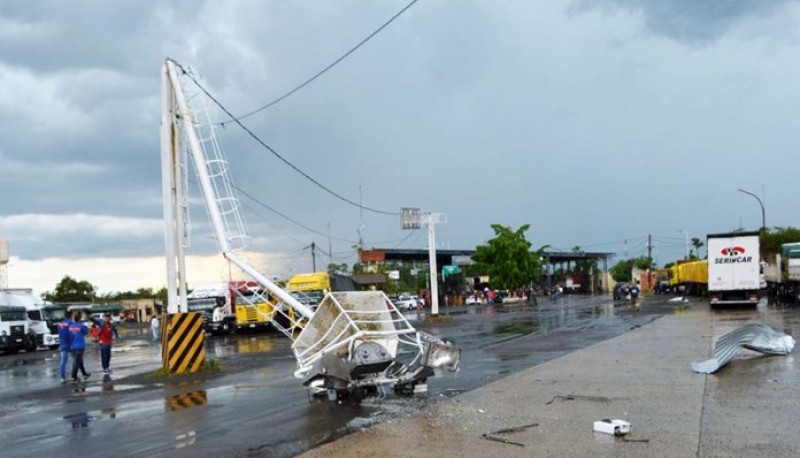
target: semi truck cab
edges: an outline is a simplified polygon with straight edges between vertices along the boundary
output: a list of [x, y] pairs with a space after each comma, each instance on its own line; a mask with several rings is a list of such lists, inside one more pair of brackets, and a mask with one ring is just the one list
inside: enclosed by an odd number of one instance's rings
[[26, 312], [25, 308], [20, 306], [4, 305], [0, 305], [0, 351], [11, 353], [15, 353], [30, 346], [30, 338], [28, 334], [28, 328]]

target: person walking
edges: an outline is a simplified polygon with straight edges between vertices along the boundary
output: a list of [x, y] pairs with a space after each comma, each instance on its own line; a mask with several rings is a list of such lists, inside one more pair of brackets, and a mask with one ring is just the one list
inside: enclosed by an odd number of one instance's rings
[[61, 383], [67, 383], [66, 372], [70, 351], [71, 339], [70, 326], [75, 323], [72, 320], [72, 312], [68, 311], [63, 319], [62, 319], [57, 323], [59, 338], [60, 360], [60, 371]]
[[638, 311], [640, 308], [640, 306], [637, 299], [638, 299], [639, 294], [640, 290], [639, 289], [638, 284], [634, 284], [630, 289], [631, 307]]
[[[71, 375], [73, 384], [79, 382], [78, 375], [79, 370], [82, 374], [84, 379], [87, 379], [92, 375], [87, 372], [84, 366], [83, 357], [85, 350], [85, 337], [89, 331], [86, 325], [79, 321], [73, 321], [69, 328], [71, 338], [70, 349], [73, 359], [73, 363]], [[75, 318], [78, 319], [80, 314], [76, 313]]]
[[101, 363], [104, 375], [110, 375], [110, 368], [111, 350], [113, 338], [119, 338], [119, 335], [115, 325], [112, 323], [110, 314], [105, 314], [102, 324], [95, 321], [95, 325], [99, 327], [98, 335], [101, 359]]
[[161, 337], [160, 332], [160, 321], [158, 316], [157, 314], [152, 317], [151, 321], [151, 325], [152, 337], [154, 342], [159, 342]]

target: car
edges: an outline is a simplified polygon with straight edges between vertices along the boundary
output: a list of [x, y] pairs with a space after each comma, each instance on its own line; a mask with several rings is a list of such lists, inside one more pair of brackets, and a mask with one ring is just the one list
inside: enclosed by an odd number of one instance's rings
[[654, 293], [657, 294], [667, 294], [672, 292], [670, 286], [669, 281], [660, 281], [655, 285], [654, 289]]
[[415, 310], [417, 306], [417, 301], [413, 296], [409, 296], [401, 295], [394, 301], [395, 307], [402, 311], [406, 311]]

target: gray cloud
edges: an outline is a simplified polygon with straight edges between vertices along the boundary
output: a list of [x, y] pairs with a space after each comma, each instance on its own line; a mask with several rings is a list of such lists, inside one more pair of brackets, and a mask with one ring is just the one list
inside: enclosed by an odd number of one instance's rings
[[706, 44], [722, 36], [732, 28], [741, 23], [752, 19], [771, 15], [794, 1], [790, 0], [768, 0], [762, 1], [740, 0], [714, 0], [708, 1], [684, 0], [577, 0], [575, 6], [578, 11], [584, 9], [593, 10], [597, 9], [611, 11], [627, 10], [642, 16], [648, 29], [659, 35], [694, 45]]
[[[797, 194], [790, 171], [796, 168], [796, 127], [791, 120], [798, 101], [797, 41], [769, 34], [756, 40], [741, 32], [713, 40], [734, 29], [767, 28], [792, 37], [795, 23], [773, 14], [784, 2], [719, 2], [719, 11], [681, 1], [657, 2], [566, 0], [559, 2], [421, 2], [345, 62], [286, 101], [244, 122], [255, 132], [301, 168], [339, 192], [371, 206], [391, 210], [410, 205], [447, 213], [449, 222], [437, 229], [442, 246], [469, 248], [492, 235], [488, 224], [531, 225], [533, 243], [558, 246], [591, 245], [611, 251], [622, 250], [622, 240], [658, 233], [681, 238], [681, 228], [696, 236], [760, 222], [759, 209], [734, 190], [767, 185], [768, 224], [793, 224], [800, 209], [789, 196]], [[162, 218], [159, 140], [159, 68], [167, 55], [196, 70], [213, 93], [236, 113], [244, 113], [276, 97], [329, 63], [406, 3], [350, 0], [341, 2], [4, 2], [0, 22], [0, 189], [3, 215], [63, 215], [50, 225], [72, 225], [71, 215], [84, 214], [121, 219], [135, 232], [138, 222]], [[363, 214], [322, 192], [283, 165], [234, 126], [219, 130], [238, 186], [301, 223], [337, 237], [355, 241], [360, 225], [367, 247], [405, 238], [397, 218]], [[0, 236], [11, 239], [12, 252], [24, 258], [105, 254], [158, 255], [162, 249], [162, 235], [148, 231], [134, 238], [90, 231], [51, 233], [32, 223], [23, 232], [0, 229]], [[314, 241], [326, 248], [326, 237], [310, 233], [249, 202], [245, 210], [256, 249], [292, 256], [300, 270], [311, 258], [302, 248]], [[192, 204], [196, 252], [214, 251], [202, 205]], [[333, 251], [351, 263], [351, 242], [333, 240]], [[683, 247], [664, 245], [662, 257], [682, 254]], [[424, 247], [426, 237], [414, 235], [403, 246]], [[640, 33], [643, 22], [659, 36]], [[622, 14], [587, 14], [600, 9]], [[787, 17], [796, 19], [798, 11], [788, 8]]]

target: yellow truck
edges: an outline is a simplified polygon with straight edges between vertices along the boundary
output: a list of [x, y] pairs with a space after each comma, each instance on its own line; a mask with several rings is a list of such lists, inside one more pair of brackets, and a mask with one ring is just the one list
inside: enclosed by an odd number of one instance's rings
[[331, 291], [331, 282], [330, 275], [326, 272], [314, 272], [294, 275], [287, 283], [286, 289], [293, 293], [301, 302], [312, 307], [316, 307], [326, 294]]
[[670, 285], [673, 291], [682, 291], [688, 294], [705, 295], [708, 287], [708, 260], [695, 260], [693, 261], [679, 262], [670, 267]]

